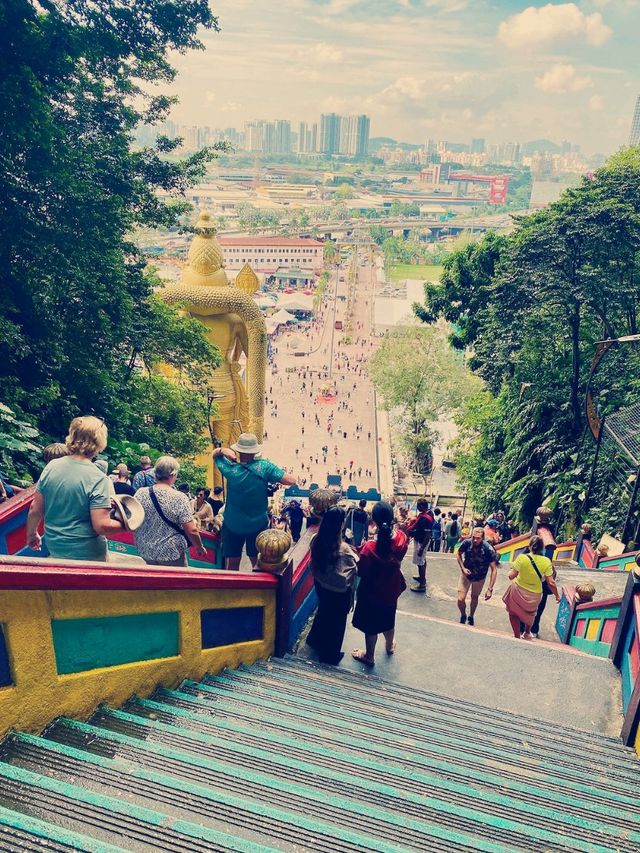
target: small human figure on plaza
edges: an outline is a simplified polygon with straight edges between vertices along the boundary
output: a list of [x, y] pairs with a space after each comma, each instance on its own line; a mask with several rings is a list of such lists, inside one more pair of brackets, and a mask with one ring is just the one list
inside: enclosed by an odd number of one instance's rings
[[[484, 586], [488, 572], [492, 570], [488, 588], [485, 594], [485, 600], [489, 600], [492, 596], [497, 576], [497, 556], [494, 550], [485, 540], [483, 527], [475, 527], [471, 533], [471, 538], [463, 541], [457, 552], [457, 559], [460, 569], [457, 604], [460, 612], [460, 623], [473, 626], [479, 598]], [[466, 610], [466, 600], [470, 590], [471, 592], [470, 607], [468, 617]]]
[[357, 507], [353, 506], [347, 511], [345, 522], [345, 532], [350, 531], [351, 535], [348, 539], [354, 547], [359, 548], [368, 537], [368, 531], [370, 518], [366, 509], [367, 501], [361, 498]]
[[399, 529], [393, 530], [393, 508], [387, 502], [378, 502], [373, 507], [372, 518], [377, 530], [376, 539], [365, 542], [361, 548], [358, 569], [359, 579], [353, 625], [365, 634], [365, 650], [355, 649], [352, 653], [353, 658], [371, 667], [375, 662], [375, 650], [379, 633], [384, 634], [386, 653], [391, 656], [395, 650], [395, 620], [398, 599], [407, 586], [401, 568], [402, 561], [407, 551], [409, 541], [406, 533]]
[[410, 520], [406, 526], [405, 531], [410, 539], [414, 539], [412, 562], [417, 568], [418, 574], [413, 577], [415, 582], [411, 587], [411, 591], [418, 593], [426, 593], [427, 587], [426, 573], [427, 569], [427, 560], [426, 555], [433, 531], [434, 517], [431, 511], [429, 502], [424, 498], [417, 501], [417, 516]]
[[288, 523], [292, 537], [294, 542], [298, 542], [300, 538], [303, 524], [305, 517], [305, 513], [299, 501], [293, 498], [281, 514], [286, 518]]

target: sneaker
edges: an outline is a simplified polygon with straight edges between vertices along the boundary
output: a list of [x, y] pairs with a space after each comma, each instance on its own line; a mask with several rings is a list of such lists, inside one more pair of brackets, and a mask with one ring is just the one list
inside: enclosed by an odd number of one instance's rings
[[467, 618], [466, 614], [462, 614], [460, 617], [460, 624], [466, 624], [467, 620]]
[[468, 625], [470, 626], [474, 626], [474, 618], [475, 617], [469, 616], [467, 622]]

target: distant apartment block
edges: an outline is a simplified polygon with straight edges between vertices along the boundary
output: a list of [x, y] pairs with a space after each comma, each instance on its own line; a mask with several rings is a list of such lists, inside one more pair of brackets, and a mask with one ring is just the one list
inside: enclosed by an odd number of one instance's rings
[[635, 146], [640, 145], [640, 94], [636, 101], [636, 103], [632, 123], [629, 141], [629, 145]]
[[248, 262], [257, 273], [272, 275], [279, 269], [295, 269], [319, 274], [323, 267], [323, 242], [309, 238], [293, 238], [258, 236], [231, 237], [219, 236], [218, 241], [223, 250], [226, 269], [231, 272], [238, 271]]

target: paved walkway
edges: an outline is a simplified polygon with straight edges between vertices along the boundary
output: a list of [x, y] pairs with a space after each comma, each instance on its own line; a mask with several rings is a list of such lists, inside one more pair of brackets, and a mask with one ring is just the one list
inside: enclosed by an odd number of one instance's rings
[[[267, 375], [267, 404], [265, 414], [265, 456], [284, 466], [297, 477], [301, 485], [326, 485], [327, 475], [341, 472], [345, 488], [352, 483], [362, 489], [380, 486], [376, 449], [379, 437], [376, 421], [374, 389], [366, 371], [366, 363], [379, 341], [371, 335], [371, 309], [374, 279], [371, 267], [357, 265], [353, 302], [353, 331], [348, 339], [346, 331], [335, 330], [335, 320], [346, 322], [348, 283], [348, 269], [342, 269], [333, 276], [320, 316], [305, 335], [295, 328], [276, 337], [273, 364]], [[326, 402], [320, 393], [324, 389], [335, 391], [335, 399]]]
[[[389, 658], [385, 653], [383, 637], [379, 640], [374, 674], [388, 680], [505, 710], [604, 734], [620, 735], [621, 723], [620, 675], [608, 660], [587, 655], [559, 644], [554, 629], [556, 602], [550, 599], [542, 621], [540, 641], [526, 642], [511, 637], [502, 595], [508, 583], [506, 566], [500, 565], [494, 596], [489, 602], [481, 601], [477, 611], [475, 627], [460, 626], [456, 600], [458, 572], [455, 556], [434, 554], [428, 562], [429, 597], [406, 591], [400, 599], [397, 620], [397, 652]], [[621, 594], [627, 577], [620, 574], [595, 575], [590, 572], [589, 578], [597, 588], [597, 599]], [[349, 623], [343, 647], [346, 655], [339, 667], [364, 674], [370, 669], [350, 658], [351, 649], [363, 646], [364, 636]], [[585, 572], [559, 570], [559, 585], [571, 585], [585, 577]], [[408, 585], [412, 581], [413, 567], [407, 557], [403, 569]], [[302, 640], [298, 653], [301, 657], [314, 657]]]

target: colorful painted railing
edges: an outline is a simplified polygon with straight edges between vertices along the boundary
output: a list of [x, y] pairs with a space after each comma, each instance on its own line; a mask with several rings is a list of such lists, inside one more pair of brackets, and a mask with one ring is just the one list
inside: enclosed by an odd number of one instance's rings
[[610, 651], [610, 658], [620, 671], [622, 680], [622, 696], [624, 719], [622, 737], [624, 744], [636, 747], [636, 751], [640, 756], [640, 576], [631, 570], [628, 578]]
[[[84, 717], [101, 702], [121, 703], [132, 694], [148, 695], [159, 684], [172, 687], [185, 677], [198, 678], [227, 666], [249, 663], [277, 652], [277, 613], [282, 609], [278, 578], [266, 573], [214, 573], [154, 567], [127, 566], [6, 556], [0, 557], [0, 736], [12, 727], [35, 731], [61, 713]], [[288, 622], [279, 633], [288, 632]]]
[[[26, 527], [29, 508], [33, 498], [34, 490], [33, 486], [0, 505], [0, 554], [21, 556], [42, 557], [48, 556], [46, 545], [46, 535], [43, 539], [42, 551], [36, 552], [27, 547]], [[207, 559], [198, 558], [194, 548], [190, 548], [187, 557], [189, 566], [195, 568], [222, 569], [224, 565], [219, 535], [202, 531], [202, 539], [207, 551]], [[113, 535], [108, 542], [109, 552], [125, 556], [137, 556], [133, 533], [123, 531], [122, 533]]]
[[497, 545], [495, 549], [501, 562], [513, 562], [528, 546], [530, 535], [527, 533], [518, 536]]
[[592, 602], [576, 603], [575, 588], [566, 586], [562, 591], [556, 618], [556, 630], [562, 642], [577, 648], [589, 654], [601, 657], [608, 657], [615, 632], [623, 598], [618, 597]]

